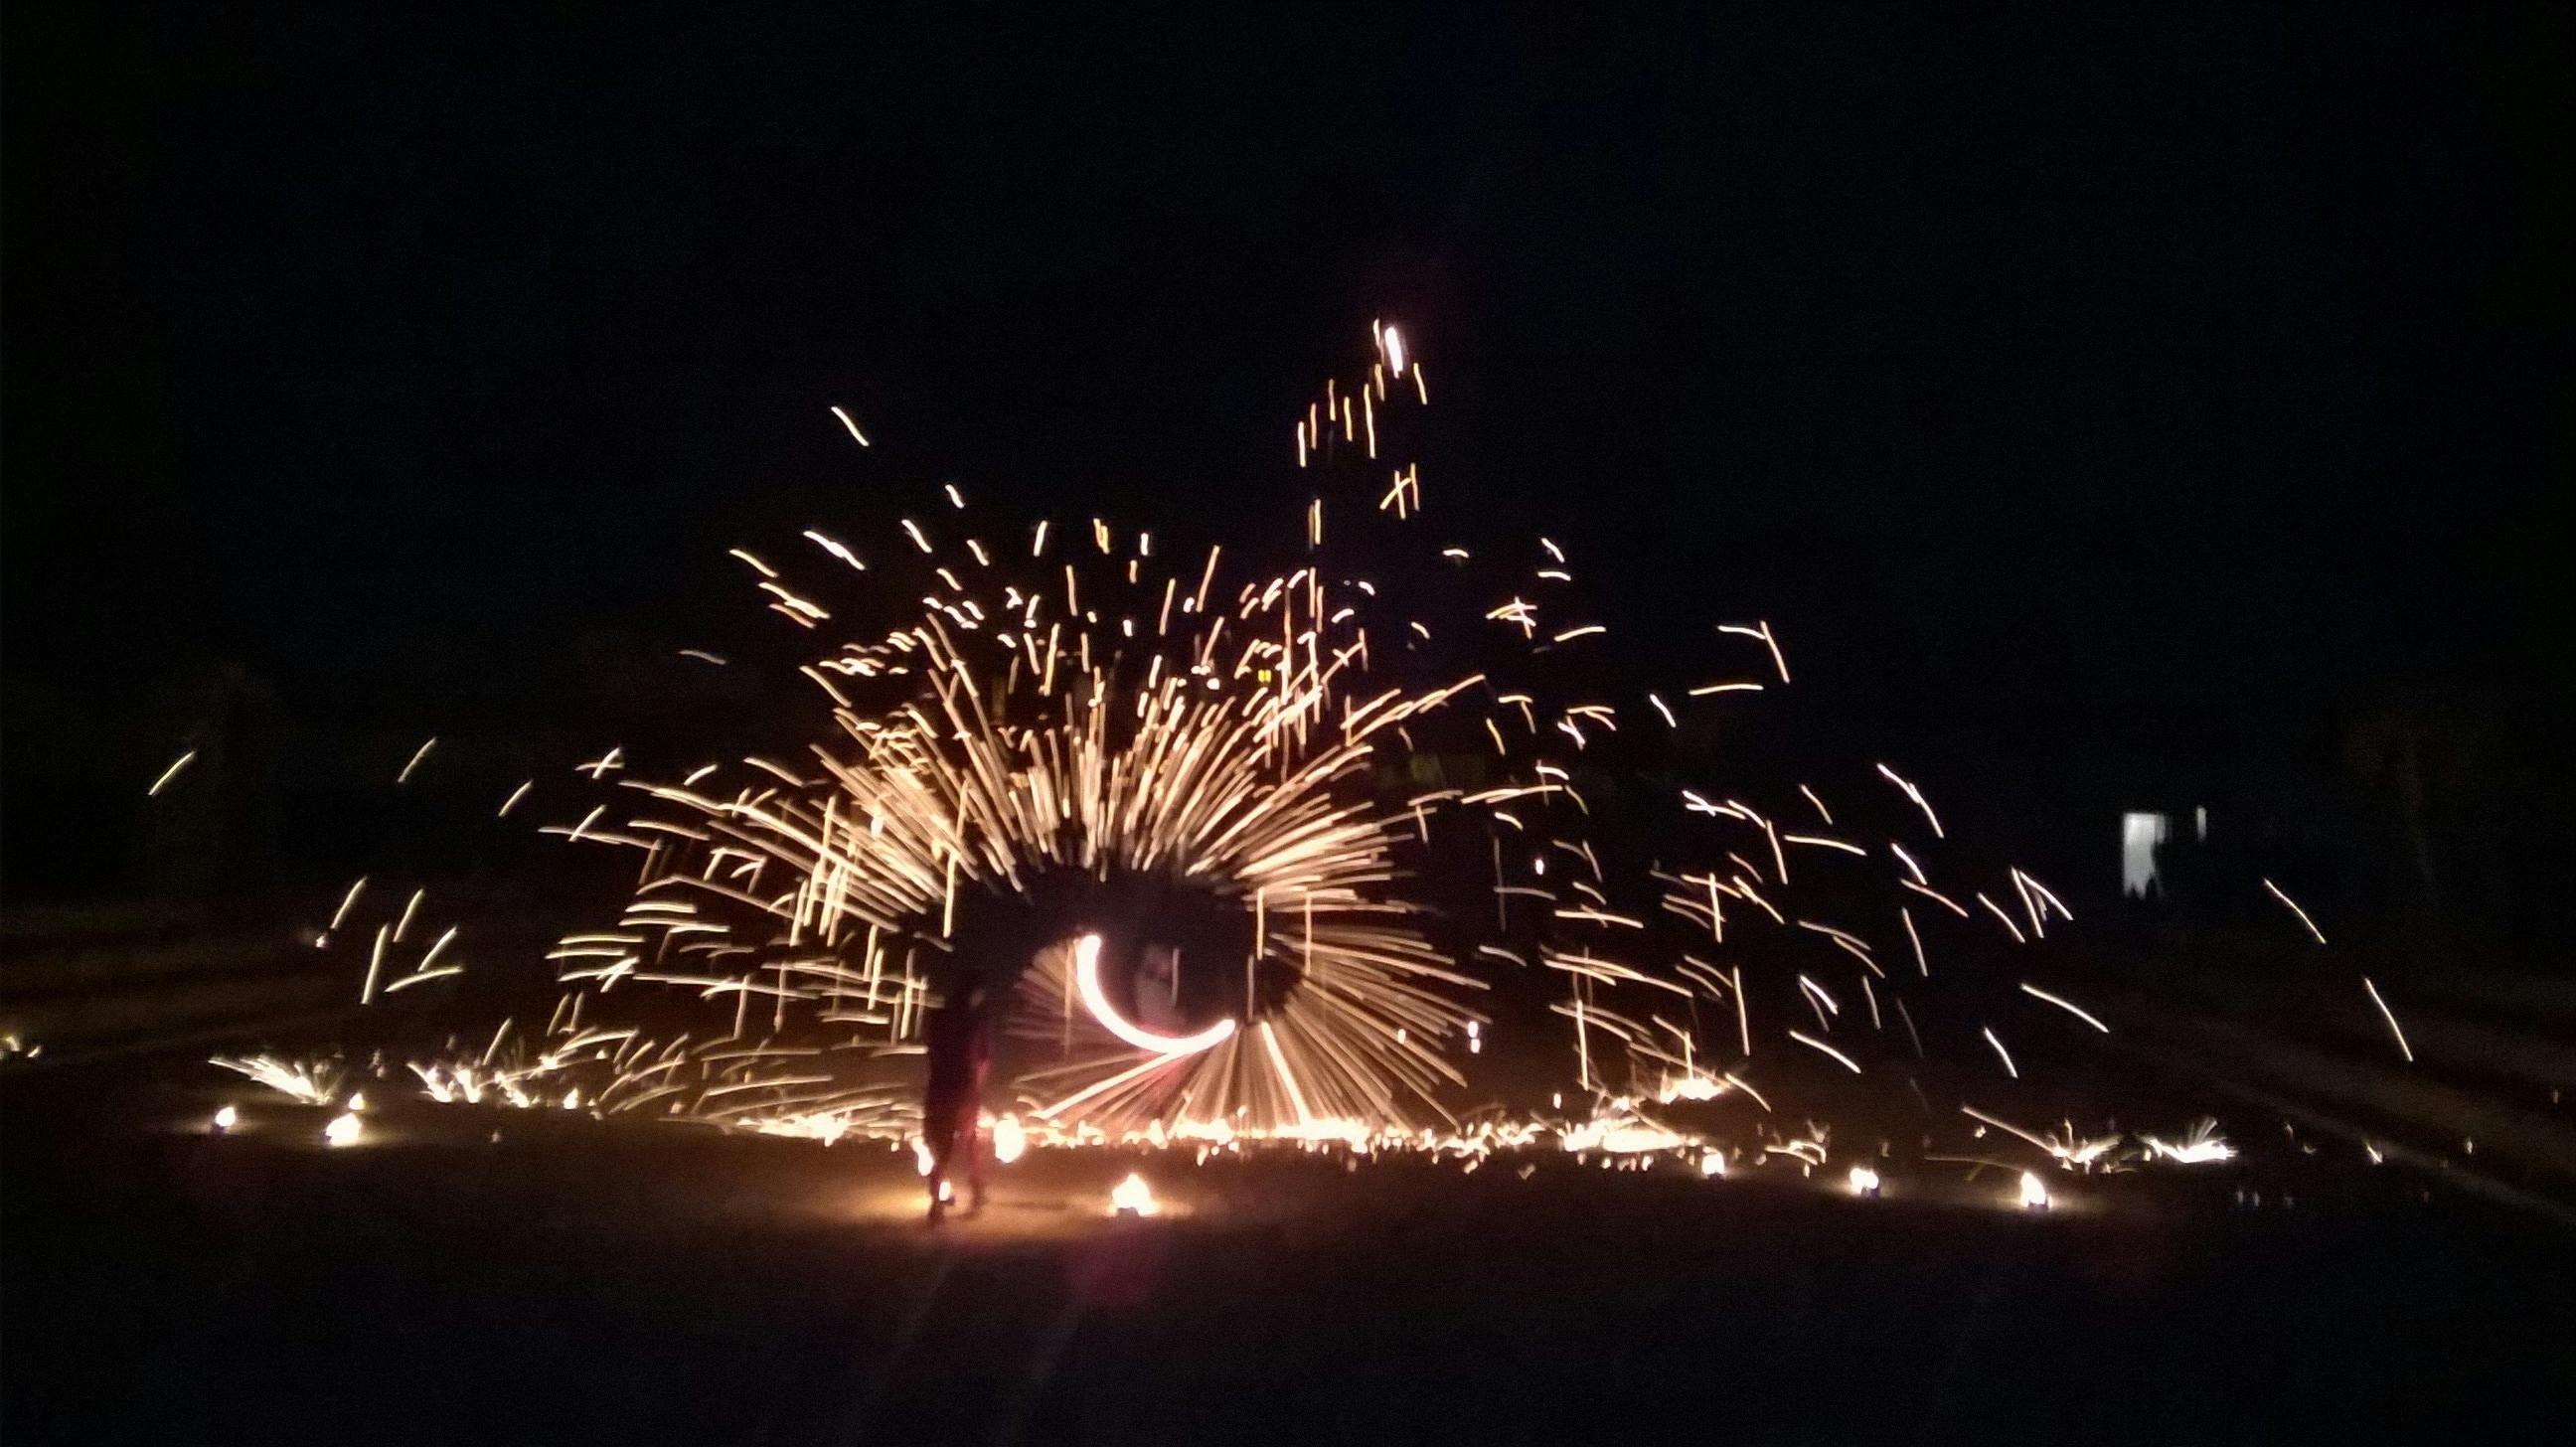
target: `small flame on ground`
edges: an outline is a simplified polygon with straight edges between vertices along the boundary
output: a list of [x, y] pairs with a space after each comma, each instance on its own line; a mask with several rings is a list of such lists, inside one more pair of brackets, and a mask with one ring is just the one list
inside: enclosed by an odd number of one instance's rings
[[1849, 1172], [1850, 1187], [1855, 1195], [1864, 1197], [1877, 1196], [1881, 1187], [1881, 1179], [1873, 1168], [1862, 1165], [1854, 1165]]
[[238, 1124], [239, 1116], [237, 1108], [230, 1104], [225, 1104], [215, 1113], [212, 1123], [214, 1129], [219, 1132], [231, 1131]]
[[1132, 1172], [1109, 1193], [1112, 1215], [1150, 1216], [1156, 1214], [1159, 1208], [1149, 1185], [1139, 1173]]
[[2035, 1173], [2024, 1171], [2019, 1180], [2018, 1202], [2023, 1208], [2031, 1210], [2045, 1210], [2051, 1207], [2052, 1199], [2043, 1182]]
[[346, 1112], [336, 1117], [325, 1126], [323, 1134], [326, 1143], [335, 1147], [353, 1144], [359, 1139], [363, 1127], [360, 1118], [355, 1112]]

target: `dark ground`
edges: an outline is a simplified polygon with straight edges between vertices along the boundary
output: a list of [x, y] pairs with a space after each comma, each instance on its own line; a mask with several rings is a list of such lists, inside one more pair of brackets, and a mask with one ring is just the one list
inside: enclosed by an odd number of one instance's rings
[[[1604, 1440], [2157, 1442], [2544, 1440], [2576, 1401], [2576, 1237], [2399, 1173], [2277, 1164], [2224, 1177], [2064, 1179], [2070, 1208], [2041, 1219], [1998, 1208], [2002, 1178], [1946, 1189], [1949, 1204], [1823, 1198], [1785, 1172], [1712, 1184], [1682, 1172], [1604, 1173], [1551, 1153], [1462, 1175], [1455, 1165], [1146, 1161], [1174, 1215], [1116, 1224], [1097, 1214], [1127, 1159], [1042, 1154], [1007, 1171], [987, 1220], [933, 1239], [912, 1223], [909, 1162], [880, 1146], [728, 1138], [563, 1116], [390, 1104], [361, 1148], [313, 1147], [322, 1112], [257, 1102], [234, 1138], [187, 1132], [227, 1090], [180, 1060], [164, 1068], [49, 1072], [8, 1086], [5, 1109], [6, 1440], [404, 1443], [998, 1441]], [[2268, 1191], [2261, 1211], [2237, 1203], [2248, 1183]], [[1932, 1185], [1891, 1175], [1891, 1196]]]

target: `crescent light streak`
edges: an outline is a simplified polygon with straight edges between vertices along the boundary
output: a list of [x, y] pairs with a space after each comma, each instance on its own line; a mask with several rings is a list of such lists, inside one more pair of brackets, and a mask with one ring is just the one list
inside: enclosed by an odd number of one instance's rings
[[1101, 941], [1097, 935], [1083, 935], [1075, 944], [1075, 986], [1087, 1009], [1103, 1027], [1128, 1044], [1168, 1058], [1202, 1053], [1234, 1035], [1237, 1021], [1229, 1017], [1189, 1036], [1167, 1036], [1148, 1031], [1125, 1019], [1101, 989], [1098, 970]]

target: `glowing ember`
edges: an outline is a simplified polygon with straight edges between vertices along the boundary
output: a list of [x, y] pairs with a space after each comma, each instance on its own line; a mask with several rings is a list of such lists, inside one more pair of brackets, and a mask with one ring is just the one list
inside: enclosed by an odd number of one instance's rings
[[331, 1120], [323, 1130], [325, 1142], [334, 1147], [346, 1146], [355, 1143], [360, 1137], [363, 1125], [360, 1118], [356, 1113], [344, 1112]]
[[1159, 1208], [1149, 1185], [1139, 1173], [1130, 1172], [1110, 1193], [1111, 1215], [1144, 1217], [1156, 1214]]
[[992, 1158], [998, 1164], [1012, 1164], [1025, 1154], [1027, 1143], [1026, 1131], [1014, 1114], [1005, 1114], [994, 1124], [992, 1138]]
[[212, 1120], [212, 1128], [218, 1132], [226, 1132], [232, 1130], [238, 1124], [239, 1116], [237, 1108], [229, 1103], [218, 1109]]
[[2052, 1199], [2043, 1182], [2035, 1173], [2024, 1171], [2019, 1178], [2018, 1202], [2021, 1207], [2030, 1210], [2047, 1210], [2052, 1204]]
[[1712, 1178], [1721, 1178], [1727, 1175], [1728, 1168], [1726, 1158], [1722, 1152], [1713, 1150], [1704, 1152], [1700, 1160], [1700, 1168], [1703, 1175]]
[[1851, 1167], [1848, 1176], [1850, 1186], [1854, 1195], [1864, 1197], [1876, 1197], [1881, 1191], [1881, 1181], [1877, 1172], [1868, 1166], [1856, 1165]]

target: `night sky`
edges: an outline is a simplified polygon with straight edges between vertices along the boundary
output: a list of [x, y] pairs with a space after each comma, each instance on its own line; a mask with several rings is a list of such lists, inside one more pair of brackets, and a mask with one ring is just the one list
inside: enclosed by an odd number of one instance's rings
[[[2536, 737], [2564, 709], [2567, 663], [2546, 632], [2569, 485], [2570, 20], [2559, 7], [1812, 10], [1626, 25], [1402, 23], [1373, 8], [1270, 24], [948, 24], [890, 6], [669, 18], [541, 5], [462, 22], [438, 10], [16, 4], [7, 31], [5, 633], [12, 780], [41, 776], [66, 720], [141, 717], [149, 691], [197, 662], [238, 662], [310, 726], [434, 731], [480, 689], [562, 687], [550, 664], [605, 631], [655, 652], [756, 625], [724, 548], [818, 524], [863, 532], [948, 479], [996, 501], [1063, 499], [1153, 525], [1297, 525], [1289, 424], [1322, 376], [1362, 355], [1370, 317], [1401, 321], [1439, 384], [1431, 502], [1523, 518], [1622, 583], [1636, 617], [1775, 619], [1820, 697], [1867, 738], [1971, 739], [2063, 775], [2151, 750], [2211, 760], [2330, 748], [2336, 721], [2391, 699], [2438, 697]], [[825, 408], [861, 416], [882, 447], [859, 454]]]

